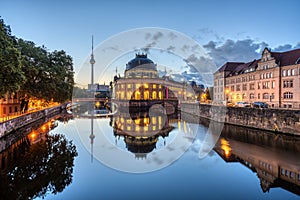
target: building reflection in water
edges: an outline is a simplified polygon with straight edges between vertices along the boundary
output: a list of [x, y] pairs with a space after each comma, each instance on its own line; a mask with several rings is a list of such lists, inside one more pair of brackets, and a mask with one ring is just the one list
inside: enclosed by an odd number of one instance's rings
[[257, 175], [260, 180], [260, 184], [263, 192], [269, 192], [271, 188], [280, 187], [300, 196], [300, 160], [299, 156], [300, 150], [300, 138], [293, 136], [279, 135], [269, 132], [265, 132], [227, 125], [224, 129], [220, 138], [214, 149], [226, 162], [238, 162], [244, 165]]
[[171, 125], [180, 121], [180, 116], [177, 111], [173, 113], [166, 116], [162, 113], [160, 109], [155, 110], [151, 113], [147, 112], [134, 112], [129, 113], [124, 112], [120, 112], [112, 118], [111, 117], [112, 122], [111, 123], [113, 127], [113, 133], [116, 139], [122, 136], [126, 145], [127, 150], [135, 154], [135, 158], [146, 158], [146, 155], [154, 150], [159, 137], [165, 138], [169, 136], [169, 134], [175, 127]]
[[56, 193], [64, 190], [64, 188], [72, 182], [72, 177], [74, 162], [74, 157], [78, 155], [75, 146], [62, 135], [60, 134], [53, 135], [48, 133], [58, 125], [58, 121], [65, 122], [72, 118], [72, 115], [62, 114], [57, 116], [54, 116], [46, 121], [42, 119], [20, 129], [16, 132], [8, 135], [0, 140], [0, 190], [1, 198], [6, 199], [29, 199], [37, 197], [45, 197], [48, 192]]

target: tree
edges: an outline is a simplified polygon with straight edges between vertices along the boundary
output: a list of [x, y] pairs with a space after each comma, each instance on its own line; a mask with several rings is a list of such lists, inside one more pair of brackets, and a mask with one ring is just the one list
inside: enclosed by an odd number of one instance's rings
[[73, 68], [72, 57], [66, 54], [66, 52], [62, 50], [60, 51], [48, 52], [44, 46], [38, 48], [32, 41], [25, 41], [19, 38], [18, 43], [20, 51], [21, 49], [22, 59], [22, 69], [26, 76], [26, 80], [21, 89], [22, 94], [23, 96], [27, 95], [38, 99], [43, 99], [49, 101], [63, 102], [72, 98], [72, 90], [74, 83], [74, 75]]
[[17, 44], [16, 38], [12, 36], [11, 35], [11, 30], [9, 26], [5, 25], [3, 19], [0, 19], [0, 98], [4, 96], [7, 92], [11, 92], [11, 93], [19, 91], [19, 90], [25, 79], [23, 71], [21, 70], [20, 59], [20, 51], [16, 48]]
[[206, 100], [211, 100], [210, 93], [208, 87], [207, 87], [205, 91], [205, 94]]
[[63, 102], [72, 98], [72, 94], [74, 83], [74, 76], [72, 58], [71, 56], [67, 55], [65, 51], [61, 50], [62, 51], [55, 51], [50, 53], [49, 56], [49, 67], [50, 77], [49, 75], [50, 80], [48, 80], [54, 84], [55, 84], [55, 88], [52, 88], [54, 92], [52, 97], [55, 101], [59, 102]]
[[11, 163], [6, 173], [0, 174], [1, 183], [0, 184], [1, 198], [8, 199], [30, 199], [38, 197], [44, 198], [48, 192], [55, 194], [61, 192], [72, 182], [72, 177], [74, 162], [74, 158], [78, 155], [74, 144], [68, 140], [61, 134], [54, 135], [48, 135], [46, 140], [42, 140], [29, 146], [29, 141], [23, 143], [18, 150], [18, 154], [20, 155], [16, 161]]

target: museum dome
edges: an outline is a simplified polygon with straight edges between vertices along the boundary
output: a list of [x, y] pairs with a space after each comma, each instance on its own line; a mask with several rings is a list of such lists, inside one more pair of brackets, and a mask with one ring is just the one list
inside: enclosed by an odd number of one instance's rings
[[136, 57], [130, 61], [126, 64], [126, 71], [129, 70], [130, 70], [137, 67], [139, 68], [143, 68], [148, 69], [157, 70], [156, 65], [151, 59], [147, 58], [147, 54], [136, 54]]

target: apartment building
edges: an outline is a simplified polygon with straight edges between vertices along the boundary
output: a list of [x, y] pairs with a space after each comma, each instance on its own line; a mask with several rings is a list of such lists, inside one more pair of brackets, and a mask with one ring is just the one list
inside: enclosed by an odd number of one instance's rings
[[267, 103], [270, 107], [293, 108], [300, 109], [300, 49], [283, 52], [273, 52], [269, 49], [265, 48], [260, 59], [256, 60], [256, 59], [246, 63], [236, 62], [226, 62], [219, 70], [214, 73], [214, 102], [218, 104], [225, 104], [226, 102], [230, 102], [234, 103], [242, 101], [250, 103], [258, 101]]

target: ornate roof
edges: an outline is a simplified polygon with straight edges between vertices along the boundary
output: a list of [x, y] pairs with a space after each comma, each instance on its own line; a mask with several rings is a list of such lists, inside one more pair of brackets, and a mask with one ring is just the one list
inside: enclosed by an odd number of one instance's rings
[[147, 59], [147, 54], [136, 54], [136, 57], [130, 61], [126, 64], [126, 71], [129, 70], [130, 70], [137, 67], [142, 68], [148, 69], [157, 70], [156, 66], [152, 60], [148, 58]]

